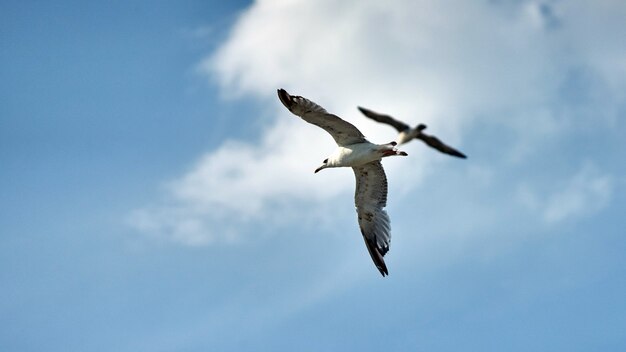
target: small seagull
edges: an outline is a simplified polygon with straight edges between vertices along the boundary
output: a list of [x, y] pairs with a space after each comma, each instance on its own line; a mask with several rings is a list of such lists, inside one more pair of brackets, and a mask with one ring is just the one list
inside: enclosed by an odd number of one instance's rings
[[443, 153], [465, 159], [466, 155], [440, 141], [437, 137], [423, 133], [423, 131], [428, 127], [424, 124], [420, 124], [414, 128], [412, 128], [407, 124], [397, 120], [388, 115], [378, 113], [362, 107], [357, 108], [366, 116], [378, 122], [387, 124], [392, 126], [399, 132], [398, 139], [398, 144], [403, 144], [408, 142], [415, 138], [421, 140], [431, 147]]
[[388, 252], [391, 237], [390, 230], [390, 220], [387, 212], [383, 209], [386, 205], [388, 188], [386, 176], [380, 160], [384, 157], [399, 155], [406, 156], [405, 152], [396, 150], [396, 141], [385, 144], [374, 144], [368, 141], [364, 136], [355, 126], [333, 114], [328, 113], [325, 109], [313, 102], [300, 96], [292, 96], [283, 89], [278, 89], [277, 93], [280, 100], [287, 109], [307, 122], [318, 126], [327, 131], [333, 138], [338, 146], [334, 153], [324, 160], [322, 165], [315, 170], [315, 174], [324, 168], [347, 167], [352, 167], [356, 178], [355, 203], [360, 229], [369, 253], [375, 265], [383, 276], [388, 275], [388, 270], [384, 261], [383, 256]]

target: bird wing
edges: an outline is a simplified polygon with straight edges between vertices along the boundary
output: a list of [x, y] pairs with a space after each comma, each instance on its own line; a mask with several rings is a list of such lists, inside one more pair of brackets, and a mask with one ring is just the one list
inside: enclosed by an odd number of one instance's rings
[[375, 161], [353, 168], [356, 178], [355, 205], [358, 216], [358, 223], [369, 253], [375, 265], [383, 276], [388, 275], [388, 271], [384, 261], [383, 257], [388, 251], [391, 238], [389, 216], [383, 208], [386, 206], [388, 188], [386, 176], [384, 170], [380, 161]]
[[416, 136], [416, 139], [419, 139], [431, 147], [443, 153], [462, 158], [466, 159], [466, 155], [455, 149], [447, 145], [440, 141], [437, 137], [421, 133]]
[[283, 89], [278, 89], [278, 96], [283, 105], [289, 109], [294, 114], [301, 117], [304, 121], [318, 126], [327, 131], [333, 138], [339, 146], [343, 146], [358, 143], [368, 142], [365, 137], [354, 125], [334, 115], [329, 113], [319, 105], [307, 99], [300, 96], [294, 96], [290, 95]]
[[399, 121], [388, 115], [378, 113], [368, 109], [361, 107], [357, 108], [366, 116], [378, 122], [387, 124], [393, 126], [398, 132], [402, 132], [410, 129], [410, 126], [400, 121]]

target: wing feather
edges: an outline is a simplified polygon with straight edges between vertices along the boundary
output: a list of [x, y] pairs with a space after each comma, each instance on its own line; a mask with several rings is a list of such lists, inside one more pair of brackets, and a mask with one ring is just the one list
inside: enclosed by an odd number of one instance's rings
[[410, 130], [410, 126], [402, 122], [395, 119], [389, 115], [378, 113], [368, 109], [361, 107], [357, 108], [366, 116], [378, 122], [383, 123], [390, 125], [395, 128], [399, 132]]
[[447, 145], [441, 141], [436, 137], [431, 135], [427, 135], [423, 133], [421, 133], [416, 136], [416, 139], [419, 139], [431, 147], [443, 153], [465, 159], [466, 155], [455, 149]]
[[335, 115], [329, 113], [323, 108], [317, 104], [307, 99], [300, 96], [294, 96], [290, 95], [283, 89], [278, 89], [278, 96], [283, 105], [289, 109], [294, 114], [301, 117], [304, 121], [318, 126], [328, 132], [339, 146], [344, 146], [357, 143], [367, 142], [365, 136], [353, 125]]
[[388, 251], [391, 238], [390, 220], [387, 212], [382, 208], [386, 207], [388, 188], [386, 176], [384, 170], [380, 161], [374, 161], [358, 167], [353, 167], [356, 179], [355, 200], [355, 205], [358, 217], [359, 226], [367, 247], [369, 253], [375, 265], [383, 276], [388, 275], [388, 271], [383, 258]]

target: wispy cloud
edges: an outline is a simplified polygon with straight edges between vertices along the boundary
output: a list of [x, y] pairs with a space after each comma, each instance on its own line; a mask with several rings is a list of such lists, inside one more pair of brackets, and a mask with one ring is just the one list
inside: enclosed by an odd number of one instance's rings
[[[484, 125], [493, 122], [515, 131], [515, 140], [497, 150], [508, 157], [505, 164], [472, 171], [489, 181], [495, 168], [526, 164], [545, 143], [556, 143], [569, 132], [561, 108], [569, 98], [562, 91], [572, 71], [582, 67], [599, 77], [601, 89], [611, 93], [589, 104], [611, 105], [624, 100], [624, 49], [615, 47], [615, 29], [623, 29], [624, 7], [618, 1], [592, 5], [584, 1], [556, 2], [525, 1], [513, 2], [398, 1], [392, 6], [375, 1], [257, 1], [240, 16], [226, 42], [201, 64], [204, 71], [216, 80], [224, 95], [266, 102], [272, 121], [257, 143], [227, 140], [219, 149], [207, 152], [189, 171], [166, 186], [166, 201], [134, 211], [131, 221], [137, 229], [161, 239], [192, 245], [241, 241], [242, 226], [287, 221], [316, 216], [313, 208], [332, 215], [330, 200], [353, 193], [352, 172], [328, 172], [313, 176], [312, 171], [333, 148], [332, 140], [322, 131], [297, 119], [281, 107], [274, 94], [280, 86], [295, 94], [304, 95], [354, 123], [374, 142], [387, 142], [396, 137], [394, 131], [360, 117], [354, 107], [362, 105], [392, 114], [413, 124], [424, 121], [432, 131], [461, 149], [478, 122]], [[585, 169], [561, 191], [540, 202], [546, 221], [563, 221], [607, 203], [611, 179]], [[410, 156], [401, 162], [387, 160], [392, 186], [406, 193], [420, 186], [429, 169], [443, 160], [418, 144], [407, 145]], [[608, 40], [596, 40], [598, 35]]]
[[587, 162], [572, 176], [568, 179], [562, 180], [555, 178], [551, 183], [552, 189], [543, 189], [540, 193], [527, 185], [518, 187], [518, 198], [527, 208], [539, 213], [546, 223], [557, 223], [565, 221], [571, 218], [578, 218], [588, 216], [603, 209], [609, 203], [613, 190], [614, 179], [611, 175], [603, 173], [591, 163]]

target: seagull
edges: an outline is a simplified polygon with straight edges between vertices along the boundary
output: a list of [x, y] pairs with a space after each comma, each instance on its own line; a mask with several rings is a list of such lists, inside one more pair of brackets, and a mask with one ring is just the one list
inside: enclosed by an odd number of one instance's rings
[[381, 162], [381, 158], [398, 155], [407, 156], [405, 152], [396, 150], [396, 141], [385, 144], [374, 144], [368, 141], [365, 137], [355, 126], [335, 115], [328, 113], [325, 109], [313, 102], [300, 96], [292, 96], [283, 89], [277, 89], [278, 96], [283, 105], [291, 112], [309, 123], [316, 125], [329, 133], [339, 147], [315, 170], [315, 174], [323, 169], [341, 167], [352, 167], [356, 178], [355, 205], [360, 229], [370, 256], [383, 277], [389, 274], [383, 256], [388, 252], [391, 237], [390, 230], [390, 220], [387, 212], [383, 209], [386, 205], [388, 188], [386, 175]]
[[437, 137], [423, 133], [423, 131], [428, 127], [424, 124], [420, 124], [414, 128], [410, 128], [410, 126], [403, 122], [399, 121], [388, 115], [378, 113], [362, 107], [357, 108], [366, 116], [378, 122], [387, 124], [392, 126], [399, 132], [398, 139], [398, 144], [403, 144], [408, 142], [415, 138], [421, 140], [431, 147], [443, 153], [465, 159], [466, 155], [440, 141]]

